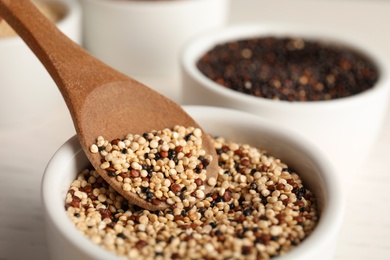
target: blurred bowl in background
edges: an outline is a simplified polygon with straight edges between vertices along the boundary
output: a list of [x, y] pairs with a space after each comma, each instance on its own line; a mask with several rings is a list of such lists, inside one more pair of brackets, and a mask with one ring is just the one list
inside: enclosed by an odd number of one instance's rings
[[[375, 46], [370, 46], [357, 40], [351, 39], [346, 35], [339, 35], [329, 30], [302, 25], [260, 24], [251, 24], [224, 28], [203, 34], [192, 41], [185, 48], [181, 56], [183, 95], [183, 104], [209, 105], [233, 108], [253, 113], [279, 123], [288, 129], [301, 133], [322, 149], [337, 167], [339, 174], [347, 178], [357, 172], [363, 164], [377, 139], [386, 115], [390, 89], [390, 64], [381, 54], [376, 52]], [[373, 87], [360, 93], [336, 99], [317, 101], [280, 101], [245, 94], [222, 86], [204, 75], [197, 67], [198, 60], [205, 54], [219, 44], [258, 37], [298, 37], [304, 39], [338, 45], [344, 48], [353, 50], [369, 59], [375, 66], [378, 71], [378, 79]]]
[[[137, 79], [150, 78], [170, 78], [179, 76], [179, 52], [186, 41], [198, 33], [223, 26], [227, 22], [229, 7], [229, 0], [178, 0], [144, 1], [81, 0], [84, 15], [83, 22], [83, 44], [88, 51], [96, 57], [121, 72]], [[145, 83], [178, 103], [180, 89], [170, 86], [165, 86], [160, 82]]]
[[[0, 36], [0, 126], [5, 127], [9, 127], [25, 125], [36, 120], [41, 120], [55, 109], [65, 105], [62, 97], [54, 82], [42, 64], [21, 38], [8, 29], [1, 31], [8, 36]], [[81, 8], [77, 0], [41, 0], [37, 2], [37, 6], [43, 6], [41, 11], [46, 12], [59, 19], [56, 23], [57, 27], [69, 37], [77, 43], [81, 43]]]

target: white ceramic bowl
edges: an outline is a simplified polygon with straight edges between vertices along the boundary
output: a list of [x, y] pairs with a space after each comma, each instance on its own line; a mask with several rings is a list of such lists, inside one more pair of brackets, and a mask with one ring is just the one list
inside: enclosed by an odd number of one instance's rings
[[[327, 29], [301, 25], [261, 24], [233, 26], [206, 33], [198, 37], [188, 44], [182, 54], [181, 62], [182, 68], [183, 104], [211, 105], [232, 108], [253, 113], [280, 123], [286, 127], [301, 133], [319, 146], [329, 156], [339, 172], [346, 180], [360, 169], [377, 139], [386, 114], [390, 88], [390, 64], [381, 54], [376, 52], [375, 46], [370, 46], [355, 39], [351, 39], [346, 35], [339, 35]], [[379, 79], [373, 88], [356, 95], [344, 98], [326, 101], [296, 102], [280, 101], [276, 102], [268, 99], [251, 96], [221, 86], [208, 78], [197, 69], [196, 63], [201, 56], [218, 44], [258, 36], [295, 36], [315, 40], [324, 40], [331, 43], [336, 43], [357, 50], [372, 60], [379, 70]]]
[[[299, 259], [303, 260], [322, 259], [331, 259], [336, 245], [338, 232], [342, 222], [344, 197], [339, 180], [336, 176], [333, 168], [324, 155], [302, 137], [291, 134], [280, 126], [251, 114], [222, 108], [189, 106], [185, 108], [188, 113], [203, 126], [206, 132], [225, 137], [231, 141], [243, 142], [266, 149], [272, 154], [280, 158], [297, 171], [307, 185], [316, 195], [321, 213], [319, 222], [313, 233], [296, 248], [279, 259]], [[89, 164], [75, 136], [68, 141], [58, 150], [49, 163], [45, 171], [42, 184], [42, 194], [46, 224], [48, 246], [52, 259], [121, 259], [94, 244], [79, 231], [69, 219], [64, 209], [66, 193], [77, 174]]]
[[228, 0], [186, 0], [174, 1], [170, 0], [154, 1], [141, 1], [137, 0], [123, 1], [101, 0], [81, 0], [84, 16], [83, 20], [84, 32], [83, 42], [87, 50], [104, 62], [125, 73], [129, 74], [150, 75], [170, 73], [174, 70], [178, 70], [178, 51], [188, 39], [198, 33], [221, 26], [226, 22], [228, 9]]
[[[41, 120], [51, 112], [60, 106], [65, 106], [63, 99], [52, 78], [38, 59], [22, 40], [19, 36], [0, 38], [0, 127], [11, 127], [31, 124], [35, 120]], [[77, 43], [81, 43], [81, 8], [77, 0], [41, 0], [41, 2], [54, 2], [66, 15], [57, 23], [57, 27], [68, 36]]]
[[[186, 41], [201, 32], [220, 27], [226, 23], [228, 15], [229, 0], [183, 0], [137, 1], [89, 0], [81, 0], [84, 15], [83, 20], [83, 44], [88, 51], [107, 64], [128, 75], [138, 79], [156, 77], [170, 78], [179, 75], [179, 52]], [[179, 90], [171, 86], [164, 86], [160, 82], [149, 86], [176, 101]]]

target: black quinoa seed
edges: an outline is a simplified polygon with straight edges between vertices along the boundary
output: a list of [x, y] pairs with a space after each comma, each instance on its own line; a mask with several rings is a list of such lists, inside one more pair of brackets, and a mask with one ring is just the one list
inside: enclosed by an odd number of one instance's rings
[[166, 209], [165, 214], [169, 214], [173, 215], [173, 211], [170, 209]]
[[255, 182], [252, 182], [250, 185], [250, 189], [252, 190], [256, 190], [258, 186], [257, 185]]
[[219, 196], [218, 196], [215, 201], [215, 203], [223, 202], [224, 201], [223, 197]]
[[169, 237], [167, 241], [167, 243], [171, 243], [175, 237], [173, 235]]
[[198, 209], [198, 212], [202, 215], [206, 212], [206, 208], [202, 207]]
[[217, 230], [213, 233], [217, 236], [223, 235], [223, 233], [219, 230]]
[[154, 196], [153, 192], [147, 191], [146, 194], [147, 198], [153, 198]]
[[112, 171], [107, 171], [107, 175], [110, 177], [116, 177], [116, 173]]
[[232, 175], [230, 170], [226, 170], [225, 169], [224, 174], [231, 176]]
[[124, 239], [126, 239], [126, 237], [123, 233], [119, 233], [118, 232], [117, 237]]
[[237, 238], [243, 239], [244, 238], [244, 234], [242, 233], [238, 233], [237, 236]]
[[206, 167], [210, 164], [210, 161], [207, 159], [203, 159], [202, 162], [203, 166]]
[[213, 229], [217, 227], [217, 224], [214, 222], [210, 222], [209, 224]]
[[169, 149], [168, 154], [168, 159], [173, 160], [176, 156], [177, 154], [175, 150], [171, 149]]
[[251, 209], [245, 209], [243, 212], [244, 215], [246, 216], [250, 216], [252, 211]]
[[184, 137], [185, 142], [186, 141], [189, 141], [190, 140], [192, 135], [194, 134], [191, 133], [187, 135]]

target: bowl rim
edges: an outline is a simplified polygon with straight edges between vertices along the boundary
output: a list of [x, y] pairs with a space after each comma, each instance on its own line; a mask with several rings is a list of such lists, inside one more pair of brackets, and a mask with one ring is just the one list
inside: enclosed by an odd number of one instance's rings
[[[77, 135], [74, 135], [63, 144], [55, 153], [50, 160], [45, 169], [41, 184], [41, 198], [44, 210], [44, 215], [46, 234], [50, 228], [54, 228], [55, 232], [59, 232], [64, 239], [74, 247], [88, 256], [92, 256], [96, 259], [114, 259], [115, 255], [108, 251], [93, 243], [77, 229], [66, 214], [64, 201], [59, 205], [57, 198], [57, 196], [53, 196], [58, 189], [59, 188], [52, 183], [59, 185], [60, 182], [56, 169], [62, 165], [69, 165], [80, 153], [84, 153], [80, 145]], [[51, 237], [46, 237], [47, 239]]]
[[[237, 118], [242, 122], [248, 122], [262, 128], [262, 131], [273, 133], [289, 143], [301, 151], [309, 157], [321, 171], [320, 182], [324, 183], [326, 201], [325, 208], [321, 214], [320, 220], [313, 232], [298, 246], [284, 255], [276, 258], [282, 260], [291, 259], [298, 259], [303, 254], [307, 256], [315, 255], [316, 249], [321, 242], [328, 242], [336, 236], [340, 229], [344, 213], [344, 192], [341, 186], [341, 179], [337, 176], [332, 164], [328, 160], [326, 156], [314, 145], [303, 137], [296, 133], [289, 130], [285, 131], [280, 125], [269, 120], [249, 113], [225, 108], [202, 106], [182, 106], [191, 116], [196, 114], [204, 116], [207, 118], [219, 117], [225, 120], [233, 117]], [[67, 216], [64, 208], [64, 204], [58, 203], [58, 196], [51, 195], [58, 193], [58, 185], [60, 185], [59, 176], [56, 172], [58, 168], [65, 164], [71, 163], [79, 153], [83, 153], [76, 135], [62, 145], [51, 158], [44, 172], [41, 187], [41, 195], [45, 217], [45, 221], [51, 224], [68, 241], [85, 254], [92, 256], [96, 259], [113, 259], [116, 255], [94, 244], [77, 229]]]
[[[198, 35], [189, 40], [182, 49], [180, 55], [180, 65], [183, 71], [187, 73], [198, 85], [222, 97], [256, 107], [260, 104], [265, 106], [282, 109], [289, 109], [306, 110], [310, 108], [321, 108], [325, 109], [341, 107], [351, 104], [358, 104], [363, 99], [371, 98], [373, 96], [386, 94], [390, 92], [390, 61], [386, 58], [371, 45], [366, 41], [337, 32], [332, 31], [331, 28], [298, 23], [261, 23], [245, 23], [226, 26], [222, 28], [217, 28]], [[378, 80], [373, 87], [357, 94], [342, 98], [336, 99], [316, 101], [287, 101], [283, 100], [277, 101], [260, 97], [256, 97], [223, 87], [207, 77], [198, 70], [196, 66], [197, 60], [205, 53], [213, 47], [218, 44], [236, 40], [265, 35], [274, 36], [283, 36], [300, 37], [308, 39], [325, 41], [329, 43], [334, 43], [357, 51], [372, 61], [377, 68], [379, 76]]]

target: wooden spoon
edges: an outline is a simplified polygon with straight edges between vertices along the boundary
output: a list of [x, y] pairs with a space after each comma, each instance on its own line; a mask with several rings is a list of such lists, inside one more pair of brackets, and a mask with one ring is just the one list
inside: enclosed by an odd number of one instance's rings
[[[56, 83], [69, 109], [81, 145], [88, 158], [96, 170], [112, 187], [126, 198], [131, 203], [150, 210], [164, 209], [168, 205], [164, 203], [154, 205], [144, 200], [134, 193], [123, 191], [121, 183], [108, 176], [106, 171], [100, 169], [101, 159], [100, 154], [93, 154], [88, 150], [100, 134], [107, 140], [112, 140], [118, 138], [123, 138], [129, 133], [138, 134], [166, 128], [171, 128], [176, 125], [200, 127], [197, 123], [177, 104], [151, 89], [117, 71], [96, 59], [58, 30], [56, 26], [43, 16], [29, 0], [0, 0], [0, 14], [21, 37], [40, 60]], [[203, 147], [214, 159], [207, 169], [207, 176], [216, 178], [218, 171], [217, 159], [211, 138], [203, 133]], [[206, 185], [205, 194], [210, 191], [213, 187]]]

